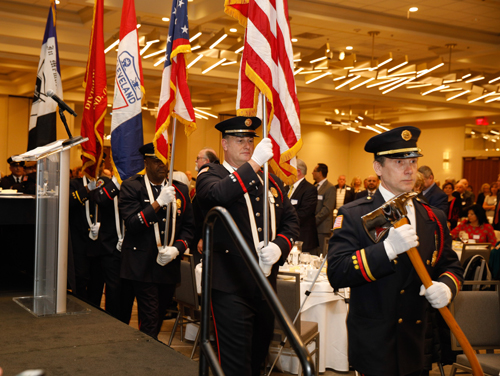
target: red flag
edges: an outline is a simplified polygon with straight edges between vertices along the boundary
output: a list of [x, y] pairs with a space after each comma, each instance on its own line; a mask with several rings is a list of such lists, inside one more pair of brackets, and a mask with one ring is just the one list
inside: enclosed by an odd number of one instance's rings
[[225, 12], [238, 20], [242, 26], [246, 27], [244, 49], [241, 62], [237, 101], [237, 114], [241, 116], [257, 116], [258, 92], [262, 92], [268, 101], [267, 109], [268, 121], [268, 134], [273, 143], [274, 158], [269, 161], [269, 165], [275, 174], [281, 178], [285, 184], [290, 184], [296, 181], [297, 172], [295, 158], [302, 145], [299, 115], [299, 105], [297, 97], [294, 75], [293, 53], [289, 25], [287, 0], [270, 1], [266, 0], [257, 1], [253, 0], [225, 0]]
[[103, 30], [103, 6], [104, 0], [95, 0], [93, 24], [89, 50], [89, 54], [86, 73], [83, 85], [85, 89], [85, 97], [84, 108], [81, 126], [81, 136], [90, 138], [89, 140], [82, 144], [82, 158], [84, 174], [91, 179], [97, 179], [103, 155], [104, 118], [106, 114], [107, 106], [107, 85]]
[[168, 160], [169, 149], [168, 140], [168, 126], [172, 116], [185, 125], [185, 132], [188, 137], [196, 129], [195, 116], [191, 101], [189, 89], [187, 83], [186, 65], [184, 55], [191, 52], [191, 48], [189, 42], [189, 32], [187, 12], [187, 1], [174, 0], [172, 4], [172, 11], [168, 36], [164, 67], [162, 77], [162, 85], [159, 104], [159, 110], [156, 125], [156, 131], [154, 139], [154, 143], [157, 157], [166, 164]]

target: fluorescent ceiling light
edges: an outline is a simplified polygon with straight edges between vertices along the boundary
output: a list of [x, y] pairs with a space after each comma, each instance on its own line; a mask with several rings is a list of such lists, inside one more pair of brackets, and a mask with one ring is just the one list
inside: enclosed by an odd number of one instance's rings
[[218, 61], [214, 64], [202, 71], [202, 74], [206, 74], [207, 73], [211, 70], [215, 68], [226, 61], [226, 58], [224, 58]]
[[200, 54], [188, 64], [186, 68], [188, 69], [198, 62], [201, 58], [203, 58], [204, 55], [202, 54]]
[[195, 111], [202, 114], [212, 117], [216, 119], [218, 119], [218, 116], [215, 115], [208, 112], [202, 110], [198, 108], [194, 107], [194, 111]]

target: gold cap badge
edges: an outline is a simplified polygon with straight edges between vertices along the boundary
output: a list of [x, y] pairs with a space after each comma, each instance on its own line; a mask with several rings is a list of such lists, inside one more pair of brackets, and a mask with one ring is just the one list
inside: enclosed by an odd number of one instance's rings
[[181, 200], [179, 199], [177, 199], [176, 202], [178, 208], [182, 207], [181, 206]]
[[401, 135], [401, 138], [402, 136], [403, 140], [408, 141], [412, 138], [412, 135], [410, 131], [406, 130], [404, 130]]
[[276, 198], [278, 197], [278, 193], [276, 189], [273, 187], [271, 187], [270, 190], [273, 196]]
[[252, 124], [252, 120], [249, 118], [248, 117], [245, 121], [245, 125], [248, 127], [250, 127]]

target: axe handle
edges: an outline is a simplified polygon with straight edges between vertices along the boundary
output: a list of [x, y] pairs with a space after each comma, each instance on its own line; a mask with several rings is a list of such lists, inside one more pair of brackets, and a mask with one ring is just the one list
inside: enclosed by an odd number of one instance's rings
[[[471, 345], [448, 308], [448, 307], [439, 308], [439, 311], [446, 323], [457, 339], [471, 365], [473, 376], [484, 376], [482, 368]], [[425, 266], [417, 249], [412, 247], [407, 253], [417, 273], [426, 289], [432, 285], [432, 280]], [[408, 220], [405, 217], [396, 223], [394, 227], [399, 227], [405, 224], [408, 224]]]

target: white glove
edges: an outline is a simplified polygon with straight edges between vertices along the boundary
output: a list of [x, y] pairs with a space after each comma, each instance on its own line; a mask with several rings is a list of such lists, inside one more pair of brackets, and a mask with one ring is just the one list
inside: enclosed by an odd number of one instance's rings
[[160, 249], [158, 253], [157, 260], [156, 260], [159, 265], [164, 266], [169, 263], [173, 260], [179, 255], [179, 250], [175, 247], [169, 246], [165, 246]]
[[160, 207], [165, 206], [167, 205], [175, 200], [175, 188], [172, 186], [164, 186], [161, 191], [157, 199], [156, 200]]
[[281, 257], [281, 251], [278, 245], [270, 241], [266, 247], [264, 247], [264, 242], [260, 242], [258, 247], [259, 261], [259, 265], [266, 277], [270, 275], [272, 267]]
[[264, 138], [255, 148], [252, 156], [251, 159], [255, 162], [260, 166], [261, 166], [266, 162], [273, 157], [272, 145], [272, 141], [268, 138]]
[[402, 226], [397, 228], [392, 228], [390, 229], [388, 237], [384, 240], [384, 244], [387, 255], [390, 260], [394, 260], [398, 255], [407, 251], [410, 249], [419, 246], [418, 237], [414, 228], [408, 224]]
[[452, 297], [452, 293], [450, 289], [446, 284], [441, 282], [433, 281], [431, 286], [427, 289], [422, 284], [419, 295], [421, 296], [425, 296], [433, 308], [438, 309], [442, 308], [446, 306], [450, 303]]
[[96, 187], [96, 180], [94, 179], [95, 180], [90, 180], [87, 186], [90, 191], [94, 190]]
[[92, 240], [96, 240], [98, 237], [98, 235], [101, 223], [99, 222], [98, 222], [94, 224], [91, 224], [90, 229], [89, 236]]
[[121, 185], [120, 184], [115, 176], [113, 176], [111, 180], [112, 180], [112, 181], [115, 185], [118, 188], [116, 189], [120, 189]]

